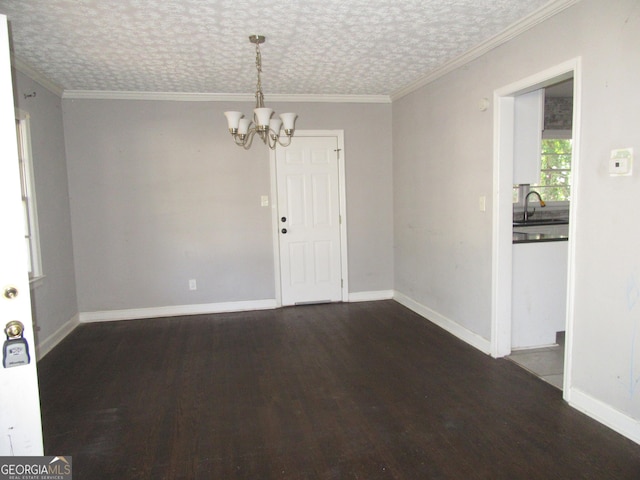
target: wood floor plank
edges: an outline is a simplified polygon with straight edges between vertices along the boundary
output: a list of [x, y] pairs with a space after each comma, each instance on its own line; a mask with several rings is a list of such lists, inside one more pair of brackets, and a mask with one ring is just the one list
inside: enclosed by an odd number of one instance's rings
[[561, 398], [561, 392], [511, 363], [486, 356], [393, 301], [377, 302], [304, 306], [265, 311], [81, 325], [39, 363], [45, 451], [49, 455], [73, 455], [74, 479], [550, 479], [640, 479], [640, 446], [568, 407]]

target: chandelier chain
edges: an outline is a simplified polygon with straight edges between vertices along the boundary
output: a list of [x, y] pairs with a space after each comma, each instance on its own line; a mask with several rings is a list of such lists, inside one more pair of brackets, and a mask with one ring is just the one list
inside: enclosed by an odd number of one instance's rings
[[262, 65], [260, 45], [259, 43], [256, 43], [256, 65], [257, 73], [256, 96], [256, 107], [259, 108], [264, 107], [264, 98], [261, 81]]

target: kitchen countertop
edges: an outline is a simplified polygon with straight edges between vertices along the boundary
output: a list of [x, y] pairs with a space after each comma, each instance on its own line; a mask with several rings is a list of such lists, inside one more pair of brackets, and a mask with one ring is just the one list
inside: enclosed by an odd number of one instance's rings
[[559, 241], [568, 241], [568, 223], [561, 223], [555, 222], [550, 224], [516, 225], [513, 226], [512, 242], [515, 244], [524, 243], [546, 242]]
[[563, 241], [568, 241], [568, 234], [548, 233], [536, 233], [518, 232], [514, 231], [513, 233], [512, 240], [513, 244], [528, 243], [540, 242]]

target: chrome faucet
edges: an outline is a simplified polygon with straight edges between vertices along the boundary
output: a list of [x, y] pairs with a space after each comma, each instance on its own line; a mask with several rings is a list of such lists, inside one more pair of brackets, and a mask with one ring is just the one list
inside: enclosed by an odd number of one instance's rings
[[546, 206], [545, 202], [542, 199], [540, 195], [537, 191], [533, 190], [532, 190], [525, 196], [524, 203], [524, 214], [523, 218], [524, 222], [528, 221], [530, 215], [528, 210], [529, 196], [533, 194], [538, 197], [540, 205], [542, 208]]

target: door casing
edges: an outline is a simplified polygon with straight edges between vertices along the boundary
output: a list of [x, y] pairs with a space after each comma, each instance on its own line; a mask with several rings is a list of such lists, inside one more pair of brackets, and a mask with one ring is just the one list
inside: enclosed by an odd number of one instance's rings
[[494, 91], [494, 141], [493, 184], [492, 283], [492, 317], [491, 356], [502, 357], [511, 353], [512, 251], [512, 196], [513, 176], [514, 96], [529, 92], [574, 77], [572, 178], [572, 198], [570, 206], [568, 257], [566, 329], [563, 397], [570, 402], [571, 384], [574, 312], [575, 298], [575, 238], [577, 225], [576, 212], [580, 201], [579, 182], [580, 149], [581, 68], [581, 58], [578, 57], [501, 88]]
[[[347, 235], [346, 192], [344, 134], [344, 130], [296, 130], [295, 138], [314, 137], [333, 137], [337, 139], [338, 151], [339, 201], [340, 219], [340, 251], [342, 286], [342, 301], [348, 301], [348, 270]], [[281, 277], [281, 262], [279, 244], [279, 229], [277, 177], [276, 154], [274, 150], [270, 150], [271, 202], [273, 249], [274, 255], [275, 291], [276, 307], [282, 307]], [[277, 148], [287, 148], [278, 146]]]

